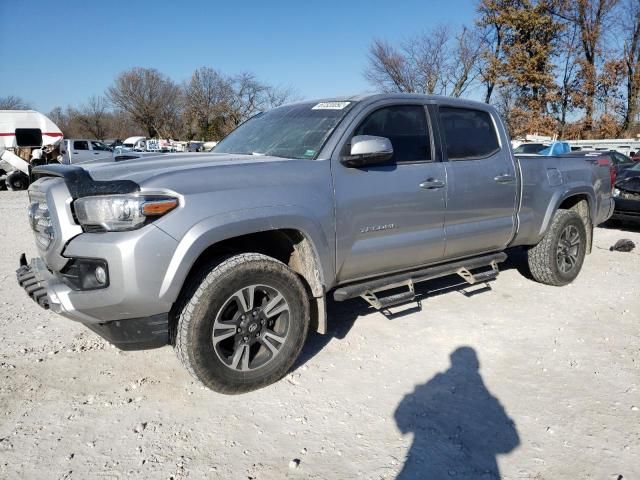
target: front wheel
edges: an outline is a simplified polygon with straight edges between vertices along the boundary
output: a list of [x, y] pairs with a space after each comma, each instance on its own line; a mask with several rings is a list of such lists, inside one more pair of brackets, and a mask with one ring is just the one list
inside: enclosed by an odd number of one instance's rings
[[21, 171], [15, 170], [7, 175], [5, 180], [6, 186], [9, 190], [24, 190], [28, 188], [29, 182], [29, 177]]
[[551, 224], [546, 234], [538, 244], [528, 250], [528, 262], [531, 273], [535, 280], [541, 283], [557, 286], [563, 286], [573, 281], [579, 273], [582, 267], [587, 247], [587, 236], [586, 229], [581, 217], [575, 211], [565, 210], [558, 210], [553, 217]]
[[190, 373], [207, 387], [218, 392], [230, 394], [242, 393], [257, 389], [277, 381], [290, 369], [300, 352], [307, 335], [309, 324], [309, 304], [306, 290], [297, 275], [281, 262], [261, 254], [249, 253], [232, 256], [210, 269], [206, 275], [190, 287], [193, 293], [182, 308], [176, 329], [175, 348], [178, 357]]

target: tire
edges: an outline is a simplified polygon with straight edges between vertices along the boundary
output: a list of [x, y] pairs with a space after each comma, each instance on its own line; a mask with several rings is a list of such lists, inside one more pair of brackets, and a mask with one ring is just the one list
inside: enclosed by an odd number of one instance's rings
[[28, 188], [29, 182], [29, 177], [21, 171], [13, 171], [6, 176], [5, 182], [8, 189], [13, 191], [20, 190], [24, 190]]
[[[5, 179], [0, 178], [0, 191], [6, 190], [7, 189], [7, 185], [6, 184]], [[6, 172], [4, 170], [0, 169], [0, 177], [6, 176]]]
[[570, 283], [578, 276], [583, 264], [587, 246], [587, 232], [581, 217], [576, 212], [568, 210], [558, 210], [555, 214], [547, 232], [540, 242], [528, 250], [528, 264], [532, 275], [536, 281], [547, 285], [562, 286]]
[[238, 394], [261, 388], [277, 381], [287, 373], [300, 353], [308, 332], [310, 320], [309, 300], [305, 288], [297, 275], [284, 264], [270, 257], [253, 252], [233, 256], [210, 268], [185, 287], [188, 293], [181, 309], [175, 334], [175, 351], [181, 362], [190, 373], [205, 386], [219, 393]]

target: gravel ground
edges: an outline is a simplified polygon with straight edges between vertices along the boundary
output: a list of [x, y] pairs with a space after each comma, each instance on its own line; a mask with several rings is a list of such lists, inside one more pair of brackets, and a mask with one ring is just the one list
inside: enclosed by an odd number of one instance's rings
[[[0, 191], [0, 478], [73, 479], [102, 478], [345, 479], [356, 478], [495, 478], [494, 470], [506, 479], [640, 479], [640, 252], [609, 252], [607, 248], [620, 238], [629, 238], [640, 245], [640, 230], [596, 229], [594, 250], [576, 283], [560, 289], [536, 284], [508, 265], [489, 291], [468, 298], [455, 289], [434, 292], [422, 301], [422, 307], [391, 318], [370, 310], [362, 300], [329, 305], [329, 336], [312, 335], [296, 368], [283, 381], [257, 392], [233, 397], [219, 395], [199, 387], [182, 369], [170, 348], [141, 352], [119, 352], [81, 325], [38, 308], [15, 284], [14, 273], [20, 253], [34, 254], [33, 240], [26, 221], [26, 193]], [[422, 287], [420, 293], [446, 286], [443, 282]]]

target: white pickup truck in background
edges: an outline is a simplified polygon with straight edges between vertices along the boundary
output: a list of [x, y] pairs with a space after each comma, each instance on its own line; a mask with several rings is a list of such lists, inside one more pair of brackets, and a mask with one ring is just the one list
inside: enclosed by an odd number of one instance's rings
[[102, 161], [100, 160], [112, 161], [115, 153], [101, 141], [92, 139], [65, 139], [62, 153], [63, 159], [62, 163], [71, 164], [78, 164], [90, 161]]

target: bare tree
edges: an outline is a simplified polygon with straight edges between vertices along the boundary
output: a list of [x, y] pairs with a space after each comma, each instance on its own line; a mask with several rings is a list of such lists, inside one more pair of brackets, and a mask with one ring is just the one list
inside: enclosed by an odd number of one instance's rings
[[480, 32], [475, 30], [470, 30], [464, 27], [460, 33], [456, 37], [455, 46], [452, 57], [448, 67], [448, 80], [452, 87], [451, 95], [454, 97], [459, 97], [465, 94], [470, 85], [480, 76], [479, 63], [482, 53], [482, 41]]
[[9, 95], [4, 97], [0, 97], [0, 110], [27, 110], [31, 108], [30, 104], [20, 97], [12, 95]]
[[564, 0], [559, 8], [554, 9], [554, 13], [567, 21], [576, 25], [580, 34], [582, 50], [582, 57], [580, 61], [580, 70], [581, 88], [584, 93], [581, 103], [585, 111], [584, 129], [588, 134], [593, 128], [598, 78], [598, 68], [602, 60], [602, 44], [607, 25], [613, 11], [618, 4], [620, 0]]
[[169, 136], [178, 129], [181, 103], [181, 89], [169, 78], [154, 69], [136, 67], [123, 73], [118, 76], [111, 87], [107, 91], [107, 97], [116, 107], [130, 114], [133, 120], [146, 130], [147, 134], [152, 138], [158, 135]]
[[202, 67], [194, 71], [191, 78], [184, 88], [185, 94], [185, 116], [189, 124], [191, 124], [194, 132], [199, 138], [219, 138], [224, 135], [224, 116], [232, 101], [234, 92], [232, 80], [219, 72], [208, 67]]
[[503, 14], [506, 10], [508, 1], [502, 0], [480, 0], [478, 7], [478, 11], [479, 17], [476, 22], [477, 26], [481, 29], [480, 42], [482, 47], [478, 67], [480, 79], [485, 87], [485, 103], [490, 103], [499, 78], [500, 67], [503, 61], [503, 47], [505, 31], [507, 27]]
[[75, 116], [75, 121], [79, 124], [80, 128], [88, 134], [87, 136], [98, 139], [103, 139], [107, 137], [111, 112], [109, 112], [107, 104], [104, 98], [100, 96], [91, 96], [86, 104], [80, 107]]
[[286, 88], [281, 88], [272, 86], [259, 81], [253, 73], [245, 72], [238, 75], [233, 78], [233, 95], [225, 116], [228, 122], [227, 129], [231, 129], [258, 113], [283, 104], [293, 99], [296, 95], [293, 90]]
[[624, 43], [623, 54], [624, 63], [626, 71], [626, 110], [622, 126], [622, 130], [626, 132], [635, 124], [638, 113], [638, 102], [640, 99], [640, 0], [629, 0], [626, 6], [625, 17], [628, 18], [626, 27], [627, 33]]
[[407, 40], [397, 49], [382, 39], [374, 40], [369, 51], [369, 64], [364, 73], [365, 78], [380, 91], [429, 94], [448, 94], [458, 97], [464, 94], [477, 76], [477, 67], [481, 51], [479, 43], [473, 39], [474, 33], [465, 28], [458, 35], [453, 35], [448, 27], [440, 26], [430, 31]]
[[558, 134], [560, 138], [564, 137], [568, 114], [578, 102], [579, 95], [575, 93], [579, 91], [579, 82], [577, 75], [579, 68], [579, 61], [580, 51], [578, 29], [575, 24], [564, 32], [559, 45], [559, 57], [557, 77], [559, 81], [557, 88], [556, 99], [552, 104], [552, 108], [558, 120]]

